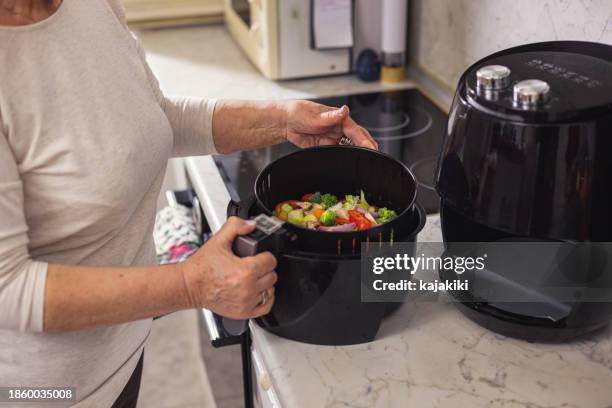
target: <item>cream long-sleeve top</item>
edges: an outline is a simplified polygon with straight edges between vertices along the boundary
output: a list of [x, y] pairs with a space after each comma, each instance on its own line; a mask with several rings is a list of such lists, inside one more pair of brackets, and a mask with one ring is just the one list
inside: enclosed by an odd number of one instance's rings
[[152, 234], [156, 203], [168, 159], [172, 156], [210, 154], [215, 152], [212, 136], [213, 100], [165, 97], [148, 67], [138, 41], [127, 28], [120, 0], [64, 0], [56, 12], [46, 20], [28, 26], [0, 27], [0, 386], [38, 386], [75, 387], [78, 407], [110, 407], [134, 370], [150, 330], [150, 319], [96, 329], [61, 333], [45, 333], [42, 328], [47, 264], [52, 263], [95, 266], [122, 266], [155, 264]]

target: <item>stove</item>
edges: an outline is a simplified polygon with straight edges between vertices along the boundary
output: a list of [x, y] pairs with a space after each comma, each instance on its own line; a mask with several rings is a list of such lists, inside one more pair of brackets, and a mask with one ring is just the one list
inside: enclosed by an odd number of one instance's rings
[[[317, 99], [313, 101], [330, 106], [348, 105], [351, 111], [351, 117], [359, 124], [367, 129], [378, 142], [380, 150], [404, 162], [414, 174], [418, 183], [418, 202], [431, 214], [439, 211], [439, 198], [433, 187], [434, 174], [448, 116], [415, 88], [403, 90], [367, 93]], [[285, 143], [267, 148], [215, 157], [215, 161], [233, 200], [248, 199], [253, 193], [253, 188], [256, 177], [265, 166], [275, 159], [298, 149], [289, 143]]]

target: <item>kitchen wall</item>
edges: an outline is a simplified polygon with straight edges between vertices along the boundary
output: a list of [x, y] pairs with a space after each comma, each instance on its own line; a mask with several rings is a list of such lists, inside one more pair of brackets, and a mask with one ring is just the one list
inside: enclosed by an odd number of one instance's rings
[[612, 0], [410, 0], [410, 59], [412, 63], [450, 89], [454, 89], [458, 78], [467, 67], [477, 60], [495, 51], [524, 43], [554, 40], [584, 40], [601, 42], [612, 44]]

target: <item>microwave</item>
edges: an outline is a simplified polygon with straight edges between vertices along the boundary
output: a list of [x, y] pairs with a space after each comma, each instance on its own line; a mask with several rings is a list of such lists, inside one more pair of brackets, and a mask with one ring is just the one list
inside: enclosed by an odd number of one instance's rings
[[352, 52], [352, 48], [326, 49], [313, 49], [312, 44], [311, 10], [312, 0], [225, 0], [224, 11], [226, 24], [231, 35], [253, 64], [268, 78], [277, 80], [350, 73]]

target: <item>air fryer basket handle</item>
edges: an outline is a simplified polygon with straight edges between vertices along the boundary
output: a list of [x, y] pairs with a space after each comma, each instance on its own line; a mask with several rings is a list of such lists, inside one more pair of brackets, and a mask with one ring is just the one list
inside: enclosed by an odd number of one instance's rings
[[[225, 332], [235, 336], [240, 336], [246, 331], [248, 324], [248, 320], [238, 320], [216, 315], [216, 320], [219, 321], [220, 325]], [[231, 199], [228, 204], [227, 211], [227, 216], [237, 216], [245, 219], [248, 215], [248, 209], [244, 203], [245, 202], [238, 202]], [[253, 202], [250, 198], [247, 202]], [[247, 255], [242, 255], [243, 256], [249, 256]]]
[[[237, 256], [242, 257], [254, 256], [259, 253], [267, 251], [277, 255], [284, 250], [286, 235], [284, 229], [280, 228], [271, 232], [269, 231], [264, 232], [258, 220], [257, 227], [252, 233], [237, 237], [233, 244], [233, 251]], [[238, 203], [232, 200], [228, 205], [228, 215], [233, 215], [248, 219], [250, 209], [254, 202], [254, 197], [244, 202]], [[248, 324], [248, 320], [238, 320], [222, 317], [222, 326], [228, 332], [234, 335], [240, 335], [246, 331]]]

